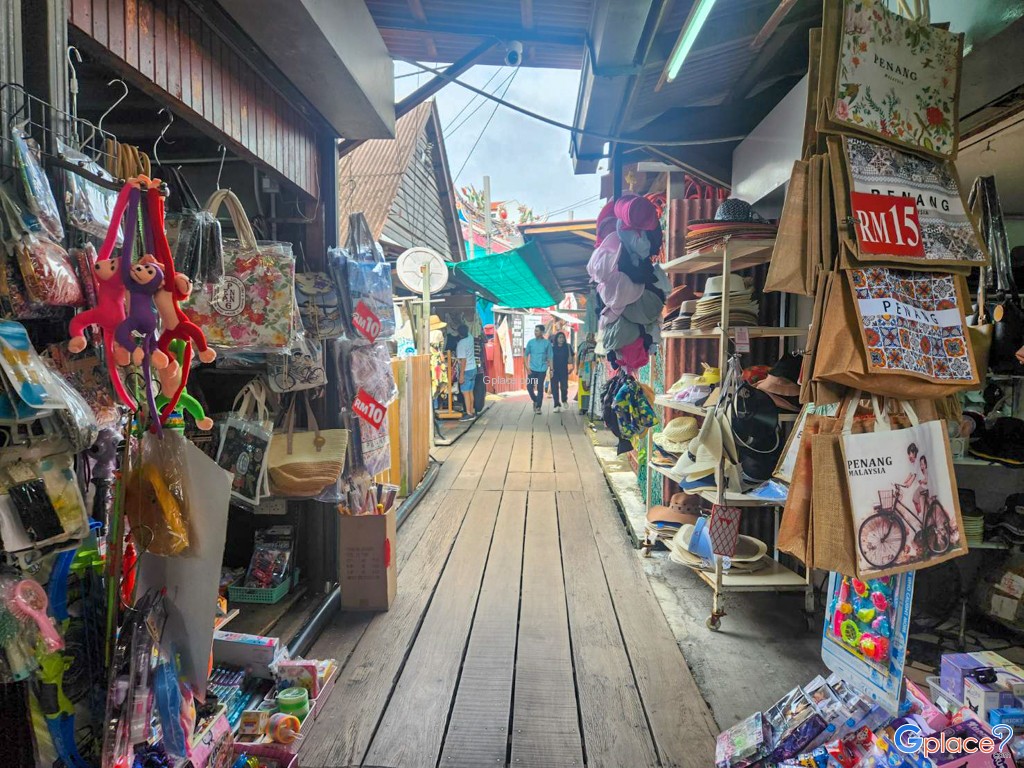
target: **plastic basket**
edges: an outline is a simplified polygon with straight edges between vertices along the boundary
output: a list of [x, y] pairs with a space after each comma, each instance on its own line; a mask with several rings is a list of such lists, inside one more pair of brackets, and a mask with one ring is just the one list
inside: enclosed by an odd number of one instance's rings
[[285, 581], [273, 588], [266, 588], [235, 586], [228, 586], [228, 595], [229, 601], [234, 602], [269, 604], [274, 604], [278, 602], [289, 593], [292, 587], [298, 580], [298, 568], [293, 570], [291, 579]]

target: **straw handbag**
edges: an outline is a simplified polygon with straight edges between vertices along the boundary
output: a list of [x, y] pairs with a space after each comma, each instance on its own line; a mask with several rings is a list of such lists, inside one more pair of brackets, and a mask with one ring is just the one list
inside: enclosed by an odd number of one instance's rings
[[[305, 498], [315, 497], [331, 484], [336, 483], [343, 469], [348, 442], [349, 432], [345, 429], [320, 430], [306, 394], [295, 395], [286, 413], [283, 431], [275, 432], [269, 449], [268, 470], [272, 493], [278, 496]], [[302, 400], [306, 409], [307, 427], [305, 431], [295, 432], [295, 411], [298, 398]]]

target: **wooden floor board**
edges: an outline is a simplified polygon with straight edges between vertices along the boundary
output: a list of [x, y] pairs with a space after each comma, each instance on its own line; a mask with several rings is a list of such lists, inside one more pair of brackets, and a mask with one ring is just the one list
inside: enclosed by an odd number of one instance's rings
[[438, 510], [402, 573], [399, 588], [390, 610], [376, 617], [369, 623], [339, 677], [331, 707], [318, 718], [317, 727], [307, 738], [303, 748], [302, 768], [335, 768], [360, 764], [391, 694], [393, 686], [466, 514], [472, 496], [463, 492], [445, 490]]
[[494, 529], [501, 493], [497, 491], [479, 491], [474, 494], [462, 528], [440, 580], [397, 685], [365, 759], [365, 764], [377, 766], [434, 765], [438, 756], [473, 616]]
[[505, 765], [513, 681], [527, 494], [521, 491], [505, 491], [502, 498], [485, 574], [440, 765], [449, 768], [477, 768]]
[[486, 466], [491, 453], [501, 433], [501, 424], [490, 424], [488, 425], [481, 425], [479, 438], [476, 442], [470, 455], [466, 460], [459, 474], [450, 484], [450, 488], [460, 490], [475, 490]]
[[540, 417], [544, 420], [537, 422], [533, 433], [533, 448], [530, 466], [530, 471], [536, 473], [553, 473], [554, 465], [550, 432], [550, 420], [558, 420], [556, 415]]
[[513, 704], [512, 765], [518, 768], [566, 768], [583, 765], [583, 753], [573, 676], [568, 624], [559, 548], [555, 493], [532, 490], [528, 495], [520, 621]]
[[505, 490], [529, 490], [531, 486], [531, 473], [525, 472], [519, 472], [509, 471], [506, 477]]
[[508, 467], [509, 472], [529, 472], [531, 463], [532, 443], [533, 436], [531, 430], [528, 426], [524, 426], [520, 423], [514, 436]]
[[561, 492], [556, 495], [565, 586], [581, 718], [589, 768], [658, 768], [657, 758], [603, 571], [583, 495], [579, 492]]
[[682, 655], [618, 515], [589, 438], [582, 430], [569, 427], [567, 431], [579, 466], [582, 487], [596, 542], [638, 686], [662, 765], [674, 768], [704, 768], [714, 764], [714, 747], [718, 729]]

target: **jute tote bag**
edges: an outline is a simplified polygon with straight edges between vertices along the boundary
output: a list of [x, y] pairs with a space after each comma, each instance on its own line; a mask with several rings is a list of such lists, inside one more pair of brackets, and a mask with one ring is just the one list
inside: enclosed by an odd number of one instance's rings
[[764, 291], [779, 291], [812, 296], [816, 272], [816, 264], [811, 261], [808, 245], [808, 223], [811, 201], [808, 188], [810, 161], [798, 160], [794, 164], [764, 287]]

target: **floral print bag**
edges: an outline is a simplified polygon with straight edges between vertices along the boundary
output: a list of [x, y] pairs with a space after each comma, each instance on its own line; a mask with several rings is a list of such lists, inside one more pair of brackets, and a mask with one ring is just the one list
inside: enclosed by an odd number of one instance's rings
[[928, 25], [927, 14], [912, 18], [889, 11], [882, 0], [846, 0], [825, 3], [823, 46], [819, 85], [818, 131], [866, 135], [945, 159], [953, 159], [957, 155], [960, 78], [964, 36]]
[[222, 203], [227, 205], [238, 239], [223, 241], [221, 264], [204, 266], [207, 273], [206, 281], [197, 285], [184, 306], [194, 323], [202, 327], [209, 344], [219, 349], [266, 353], [287, 350], [293, 341], [293, 323], [295, 264], [291, 243], [258, 242], [239, 199], [230, 190], [217, 190], [206, 203], [205, 210], [215, 217]]

